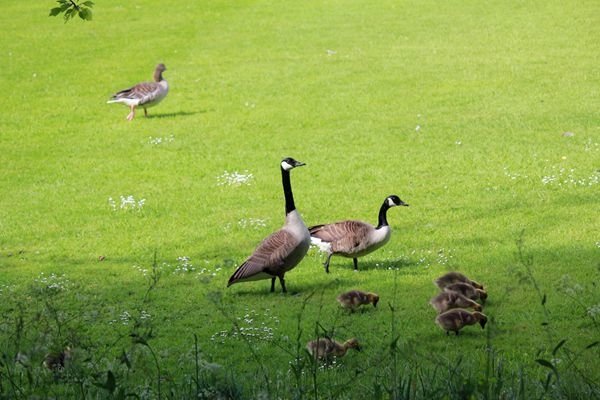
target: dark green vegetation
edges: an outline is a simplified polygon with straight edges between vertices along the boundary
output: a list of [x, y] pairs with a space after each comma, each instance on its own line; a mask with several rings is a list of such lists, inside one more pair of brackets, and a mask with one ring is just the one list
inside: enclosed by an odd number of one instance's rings
[[[141, 398], [217, 397], [246, 398], [599, 398], [600, 236], [600, 128], [598, 114], [600, 99], [600, 7], [596, 1], [570, 2], [383, 1], [279, 2], [105, 2], [94, 5], [94, 21], [64, 23], [48, 16], [49, 5], [9, 0], [0, 14], [3, 107], [0, 116], [0, 392], [2, 398], [55, 397], [117, 397], [133, 392]], [[397, 194], [411, 206], [391, 209], [388, 218], [394, 232], [385, 248], [361, 260], [356, 274], [349, 259], [333, 258], [329, 276], [322, 269], [323, 257], [313, 250], [287, 277], [288, 295], [270, 294], [268, 280], [225, 287], [228, 277], [261, 240], [283, 223], [283, 200], [278, 163], [286, 155], [308, 163], [292, 175], [296, 204], [307, 225], [354, 217], [375, 223], [379, 206], [386, 195]], [[448, 337], [433, 323], [435, 312], [426, 302], [437, 292], [431, 280], [449, 270], [462, 271], [488, 287], [487, 328], [466, 327], [458, 337]], [[161, 104], [127, 123], [125, 106], [104, 104], [113, 92], [150, 77], [157, 62], [165, 62], [171, 92]], [[363, 346], [327, 368], [311, 363], [303, 350], [306, 342], [326, 332], [341, 340], [357, 336]], [[336, 295], [353, 287], [380, 293], [379, 306], [349, 315], [337, 308]], [[72, 347], [66, 370], [56, 375], [41, 367], [45, 354]]]

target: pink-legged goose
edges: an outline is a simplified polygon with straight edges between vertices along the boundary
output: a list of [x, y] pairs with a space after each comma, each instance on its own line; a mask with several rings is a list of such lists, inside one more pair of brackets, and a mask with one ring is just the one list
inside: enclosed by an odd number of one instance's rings
[[156, 105], [166, 97], [169, 89], [167, 81], [163, 78], [162, 73], [167, 70], [163, 63], [157, 65], [154, 74], [154, 82], [143, 82], [129, 88], [120, 91], [113, 95], [111, 99], [106, 103], [122, 103], [130, 108], [130, 112], [126, 118], [130, 121], [135, 117], [135, 108], [139, 106], [143, 107], [145, 116], [147, 116], [147, 108]]

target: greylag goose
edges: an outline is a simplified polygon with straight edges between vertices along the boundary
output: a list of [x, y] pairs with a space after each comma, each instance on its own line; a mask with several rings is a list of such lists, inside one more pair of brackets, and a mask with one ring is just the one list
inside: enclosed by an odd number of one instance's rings
[[282, 292], [286, 292], [284, 277], [285, 273], [295, 267], [305, 257], [310, 245], [310, 236], [308, 230], [295, 206], [290, 179], [290, 171], [294, 168], [306, 165], [292, 158], [285, 158], [281, 163], [282, 186], [284, 191], [286, 216], [284, 226], [263, 240], [253, 253], [244, 263], [240, 265], [230, 278], [227, 287], [239, 282], [266, 279], [271, 279], [271, 292], [274, 292], [276, 278], [278, 278], [282, 288]]
[[154, 74], [154, 82], [145, 82], [139, 83], [132, 87], [120, 91], [113, 95], [111, 99], [106, 103], [122, 103], [130, 108], [130, 112], [126, 118], [130, 121], [135, 117], [135, 108], [139, 106], [143, 107], [145, 116], [147, 116], [147, 108], [156, 105], [165, 98], [169, 90], [167, 81], [163, 78], [162, 73], [167, 70], [163, 63], [157, 65]]
[[391, 234], [391, 230], [387, 221], [387, 212], [389, 208], [397, 206], [409, 206], [396, 195], [391, 195], [386, 198], [380, 208], [377, 228], [366, 222], [354, 220], [348, 220], [327, 224], [311, 226], [309, 229], [312, 243], [328, 254], [324, 265], [326, 273], [329, 273], [329, 266], [330, 260], [333, 255], [338, 255], [353, 259], [354, 266], [354, 270], [358, 270], [358, 265], [357, 258], [368, 254], [381, 247], [388, 242]]

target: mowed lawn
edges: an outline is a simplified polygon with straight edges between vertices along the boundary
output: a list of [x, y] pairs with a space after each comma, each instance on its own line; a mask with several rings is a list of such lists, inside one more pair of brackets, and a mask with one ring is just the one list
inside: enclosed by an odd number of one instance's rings
[[[97, 1], [91, 23], [46, 16], [53, 3], [8, 0], [0, 12], [0, 85], [3, 94], [0, 122], [0, 308], [5, 318], [0, 330], [1, 354], [15, 353], [15, 322], [20, 314], [26, 321], [19, 350], [39, 365], [46, 351], [66, 345], [110, 363], [131, 345], [126, 334], [153, 331], [148, 340], [164, 370], [174, 376], [194, 346], [194, 334], [205, 359], [234, 371], [249, 394], [265, 370], [279, 383], [292, 379], [291, 364], [306, 342], [324, 329], [340, 340], [357, 336], [364, 351], [349, 353], [335, 369], [321, 371], [318, 380], [363, 368], [350, 393], [363, 393], [386, 367], [391, 342], [409, 365], [450, 365], [463, 358], [478, 366], [491, 350], [515, 370], [523, 368], [536, 379], [553, 370], [535, 360], [549, 360], [555, 368], [578, 372], [588, 381], [600, 380], [599, 345], [586, 348], [600, 339], [600, 4], [595, 1], [480, 2], [476, 1], [213, 1], [207, 2]], [[352, 259], [332, 258], [330, 275], [323, 271], [324, 256], [313, 248], [299, 266], [285, 276], [289, 294], [269, 293], [269, 280], [226, 287], [228, 278], [264, 237], [284, 224], [284, 209], [279, 162], [288, 155], [308, 164], [291, 172], [296, 205], [308, 225], [353, 218], [374, 223], [384, 197], [394, 193], [411, 206], [390, 209], [387, 216], [394, 233], [385, 247], [359, 261], [359, 272], [352, 271]], [[486, 330], [469, 326], [457, 337], [448, 337], [434, 324], [435, 313], [427, 301], [438, 292], [432, 280], [449, 270], [460, 270], [486, 286], [490, 297], [483, 310], [491, 318]], [[105, 102], [117, 91], [149, 79], [157, 62], [166, 63], [170, 93], [160, 105], [128, 122], [126, 107]], [[340, 311], [334, 297], [353, 288], [378, 292], [381, 298], [378, 308], [352, 314]], [[55, 314], [50, 313], [45, 298], [51, 298]], [[243, 338], [241, 327], [256, 335]]]

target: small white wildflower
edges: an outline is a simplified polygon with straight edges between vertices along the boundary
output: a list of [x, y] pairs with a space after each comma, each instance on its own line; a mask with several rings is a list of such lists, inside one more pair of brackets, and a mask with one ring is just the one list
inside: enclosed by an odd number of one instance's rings
[[600, 315], [600, 303], [589, 307], [588, 306], [587, 313], [588, 315], [593, 318]]
[[[133, 195], [123, 196], [125, 195], [119, 195], [120, 201], [119, 209], [127, 211], [128, 210], [141, 210], [145, 204], [146, 199], [136, 200]], [[112, 197], [108, 197], [108, 202], [109, 206], [113, 211], [117, 211], [117, 205], [115, 201]]]
[[225, 171], [221, 176], [217, 177], [217, 185], [220, 186], [226, 185], [229, 186], [239, 186], [243, 184], [247, 185], [251, 184], [252, 179], [255, 177], [250, 172], [249, 174], [247, 170], [243, 173], [239, 173], [238, 171], [231, 172]]
[[147, 313], [147, 312], [142, 310], [140, 314], [140, 319], [142, 320], [146, 320], [151, 318], [151, 314]]
[[174, 135], [168, 135], [170, 136], [162, 137], [154, 137], [150, 136], [149, 139], [149, 143], [155, 145], [160, 145], [160, 144], [173, 142], [175, 140]]
[[66, 290], [71, 283], [64, 274], [60, 275], [56, 275], [55, 273], [51, 273], [48, 277], [42, 271], [34, 281], [39, 284], [42, 290], [46, 290], [52, 292], [57, 292], [61, 291]]
[[245, 228], [249, 227], [255, 229], [259, 229], [267, 226], [266, 224], [266, 220], [261, 219], [257, 218], [249, 218], [247, 219], [245, 218], [238, 221], [238, 225], [243, 228]]
[[129, 312], [127, 311], [123, 311], [120, 316], [121, 323], [124, 325], [128, 325], [130, 320], [131, 320], [131, 316]]

